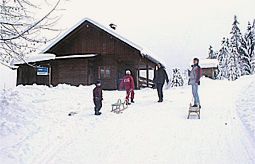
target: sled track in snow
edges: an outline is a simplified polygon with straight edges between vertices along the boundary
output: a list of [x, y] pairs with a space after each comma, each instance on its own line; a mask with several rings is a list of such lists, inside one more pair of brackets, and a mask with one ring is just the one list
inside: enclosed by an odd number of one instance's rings
[[61, 153], [61, 151], [65, 150], [65, 148], [73, 142], [73, 136], [72, 134], [74, 134], [74, 123], [76, 123], [72, 120], [70, 121], [67, 122], [69, 123], [65, 124], [69, 126], [67, 127], [62, 127], [60, 128], [65, 128], [71, 130], [67, 132], [70, 134], [71, 133], [71, 135], [60, 136], [56, 137], [59, 139], [57, 141], [53, 142], [54, 144], [49, 147], [48, 146], [48, 145], [44, 147], [42, 151], [37, 155], [39, 156], [35, 156], [32, 161], [31, 164], [49, 164], [52, 160], [57, 154]]

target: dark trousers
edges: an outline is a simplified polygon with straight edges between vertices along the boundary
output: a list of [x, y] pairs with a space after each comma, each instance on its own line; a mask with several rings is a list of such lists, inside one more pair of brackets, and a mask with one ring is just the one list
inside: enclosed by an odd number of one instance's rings
[[133, 89], [130, 89], [126, 90], [126, 101], [129, 102], [129, 98], [131, 95], [131, 101], [134, 100], [134, 90]]
[[163, 85], [165, 84], [159, 83], [156, 84], [159, 100], [162, 101], [163, 101]]
[[94, 106], [95, 111], [95, 114], [98, 114], [102, 107], [102, 100], [94, 100], [95, 108]]

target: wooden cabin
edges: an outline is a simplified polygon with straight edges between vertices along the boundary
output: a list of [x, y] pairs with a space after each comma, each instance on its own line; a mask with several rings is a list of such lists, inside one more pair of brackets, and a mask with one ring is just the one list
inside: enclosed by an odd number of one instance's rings
[[[118, 34], [115, 30], [106, 27], [90, 19], [85, 18], [61, 36], [52, 42], [42, 53], [54, 54], [55, 58], [33, 61], [28, 64], [18, 63], [17, 84], [29, 85], [34, 84], [51, 85], [55, 86], [59, 84], [68, 84], [76, 86], [83, 85], [91, 85], [97, 80], [101, 80], [102, 82], [103, 89], [113, 90], [118, 89], [119, 84], [125, 74], [125, 70], [130, 69], [135, 81], [136, 88], [139, 88], [143, 86], [150, 86], [151, 82], [149, 78], [149, 70], [152, 70], [159, 61], [153, 57], [153, 55], [141, 47]], [[146, 77], [140, 77], [139, 72], [142, 70], [146, 70]]]
[[216, 59], [201, 59], [199, 62], [200, 67], [202, 68], [202, 72], [203, 76], [213, 79], [217, 79], [216, 78], [218, 70], [218, 60]]

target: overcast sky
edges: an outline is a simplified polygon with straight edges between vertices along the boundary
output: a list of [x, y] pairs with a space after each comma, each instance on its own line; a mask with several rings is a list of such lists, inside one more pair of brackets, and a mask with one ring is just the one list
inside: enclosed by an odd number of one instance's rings
[[230, 33], [234, 15], [237, 15], [240, 23], [240, 27], [243, 33], [247, 26], [248, 21], [255, 19], [255, 0], [152, 0], [92, 0], [70, 0], [61, 4], [61, 8], [65, 8], [63, 15], [57, 26], [67, 28], [72, 26], [84, 17], [88, 17], [104, 25], [112, 23], [118, 24], [117, 30], [126, 36], [130, 40], [153, 51], [167, 66], [168, 70], [174, 67], [186, 67], [193, 57], [207, 58], [209, 45], [211, 45], [217, 49], [219, 48], [222, 38]]

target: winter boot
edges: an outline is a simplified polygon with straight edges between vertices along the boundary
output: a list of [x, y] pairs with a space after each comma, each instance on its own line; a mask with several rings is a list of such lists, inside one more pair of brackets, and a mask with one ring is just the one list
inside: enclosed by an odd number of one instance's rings
[[126, 100], [126, 105], [130, 105], [132, 104], [128, 102], [130, 101]]
[[161, 97], [158, 101], [159, 103], [164, 101], [163, 100]]
[[95, 113], [95, 115], [101, 115], [101, 112], [100, 112], [96, 110]]
[[131, 99], [131, 103], [134, 103], [134, 101], [135, 100]]
[[101, 112], [96, 112], [95, 115], [101, 115]]

